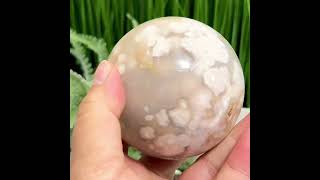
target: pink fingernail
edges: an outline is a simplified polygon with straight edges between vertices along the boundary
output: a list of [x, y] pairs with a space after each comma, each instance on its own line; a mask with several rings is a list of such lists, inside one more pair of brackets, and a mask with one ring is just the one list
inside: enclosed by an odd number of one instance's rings
[[107, 78], [111, 70], [111, 66], [110, 63], [105, 60], [101, 62], [98, 67], [95, 73], [94, 78], [94, 82], [92, 82], [96, 85], [101, 85]]

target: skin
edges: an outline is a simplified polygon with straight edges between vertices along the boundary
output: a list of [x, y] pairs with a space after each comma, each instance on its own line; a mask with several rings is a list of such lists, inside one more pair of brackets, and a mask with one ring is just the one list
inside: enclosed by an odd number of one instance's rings
[[[118, 70], [110, 62], [104, 61], [99, 66], [95, 74], [94, 84], [80, 105], [76, 124], [74, 129], [71, 147], [72, 149], [70, 165], [71, 173], [70, 180], [102, 180], [115, 179], [120, 180], [124, 179], [139, 180], [143, 179], [152, 180], [170, 179], [170, 176], [181, 162], [156, 159], [149, 157], [143, 157], [141, 161], [137, 161], [130, 159], [127, 155], [127, 145], [122, 142], [120, 124], [118, 119], [124, 107], [125, 103], [124, 91]], [[202, 179], [205, 180], [213, 179], [224, 180], [243, 180], [250, 179], [250, 115], [243, 119], [220, 144], [200, 157], [197, 162], [184, 172], [179, 179], [184, 180]]]

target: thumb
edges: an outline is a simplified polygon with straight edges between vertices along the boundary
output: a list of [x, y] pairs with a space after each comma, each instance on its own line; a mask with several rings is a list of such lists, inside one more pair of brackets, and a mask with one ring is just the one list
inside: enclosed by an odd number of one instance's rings
[[73, 131], [73, 135], [71, 149], [71, 165], [72, 169], [78, 173], [80, 170], [83, 174], [84, 167], [92, 165], [95, 169], [100, 164], [106, 164], [103, 162], [110, 162], [111, 159], [115, 160], [115, 159], [123, 157], [120, 125], [118, 119], [123, 109], [125, 101], [124, 92], [119, 72], [110, 62], [102, 61], [98, 67], [95, 73], [94, 81], [93, 85], [86, 96], [81, 102], [75, 126]]

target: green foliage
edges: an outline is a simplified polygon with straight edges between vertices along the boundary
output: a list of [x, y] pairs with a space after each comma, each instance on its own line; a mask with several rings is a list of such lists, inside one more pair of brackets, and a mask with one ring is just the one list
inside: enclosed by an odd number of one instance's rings
[[130, 19], [131, 22], [134, 29], [137, 25], [138, 27], [138, 23], [139, 24], [137, 20], [128, 13], [126, 15], [128, 19]]
[[75, 30], [70, 29], [70, 40], [73, 45], [77, 44], [75, 43], [80, 43], [84, 45], [91, 50], [95, 52], [98, 56], [97, 60], [96, 58], [97, 63], [98, 63], [103, 60], [105, 60], [108, 56], [108, 52], [106, 48], [106, 43], [103, 39], [99, 39], [93, 36], [91, 36], [83, 34], [79, 34], [74, 31]]
[[72, 129], [74, 125], [76, 117], [76, 115], [78, 111], [78, 107], [80, 103], [83, 98], [87, 93], [88, 89], [89, 89], [90, 85], [86, 80], [82, 78], [82, 76], [71, 70], [70, 71], [70, 129]]
[[73, 46], [74, 47], [70, 49], [70, 53], [76, 58], [77, 65], [78, 64], [83, 72], [83, 75], [85, 79], [90, 80], [92, 79], [92, 76], [93, 70], [91, 66], [91, 64], [88, 57], [87, 56], [86, 50], [82, 45], [77, 42], [73, 41], [71, 41], [71, 43]]
[[137, 148], [129, 147], [128, 150], [128, 156], [132, 158], [132, 159], [139, 160], [142, 156], [141, 152], [136, 149]]

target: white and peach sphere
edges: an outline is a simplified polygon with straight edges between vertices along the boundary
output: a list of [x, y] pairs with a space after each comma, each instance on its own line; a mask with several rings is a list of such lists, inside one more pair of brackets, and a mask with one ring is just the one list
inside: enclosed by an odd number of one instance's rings
[[126, 104], [120, 119], [123, 140], [147, 155], [165, 159], [180, 159], [200, 154], [217, 145], [232, 129], [240, 112], [244, 98], [244, 79], [242, 69], [237, 56], [230, 44], [217, 31], [202, 23], [191, 19], [180, 17], [164, 17], [145, 22], [129, 32], [116, 44], [110, 55], [110, 61], [117, 66], [124, 84], [126, 99]]

